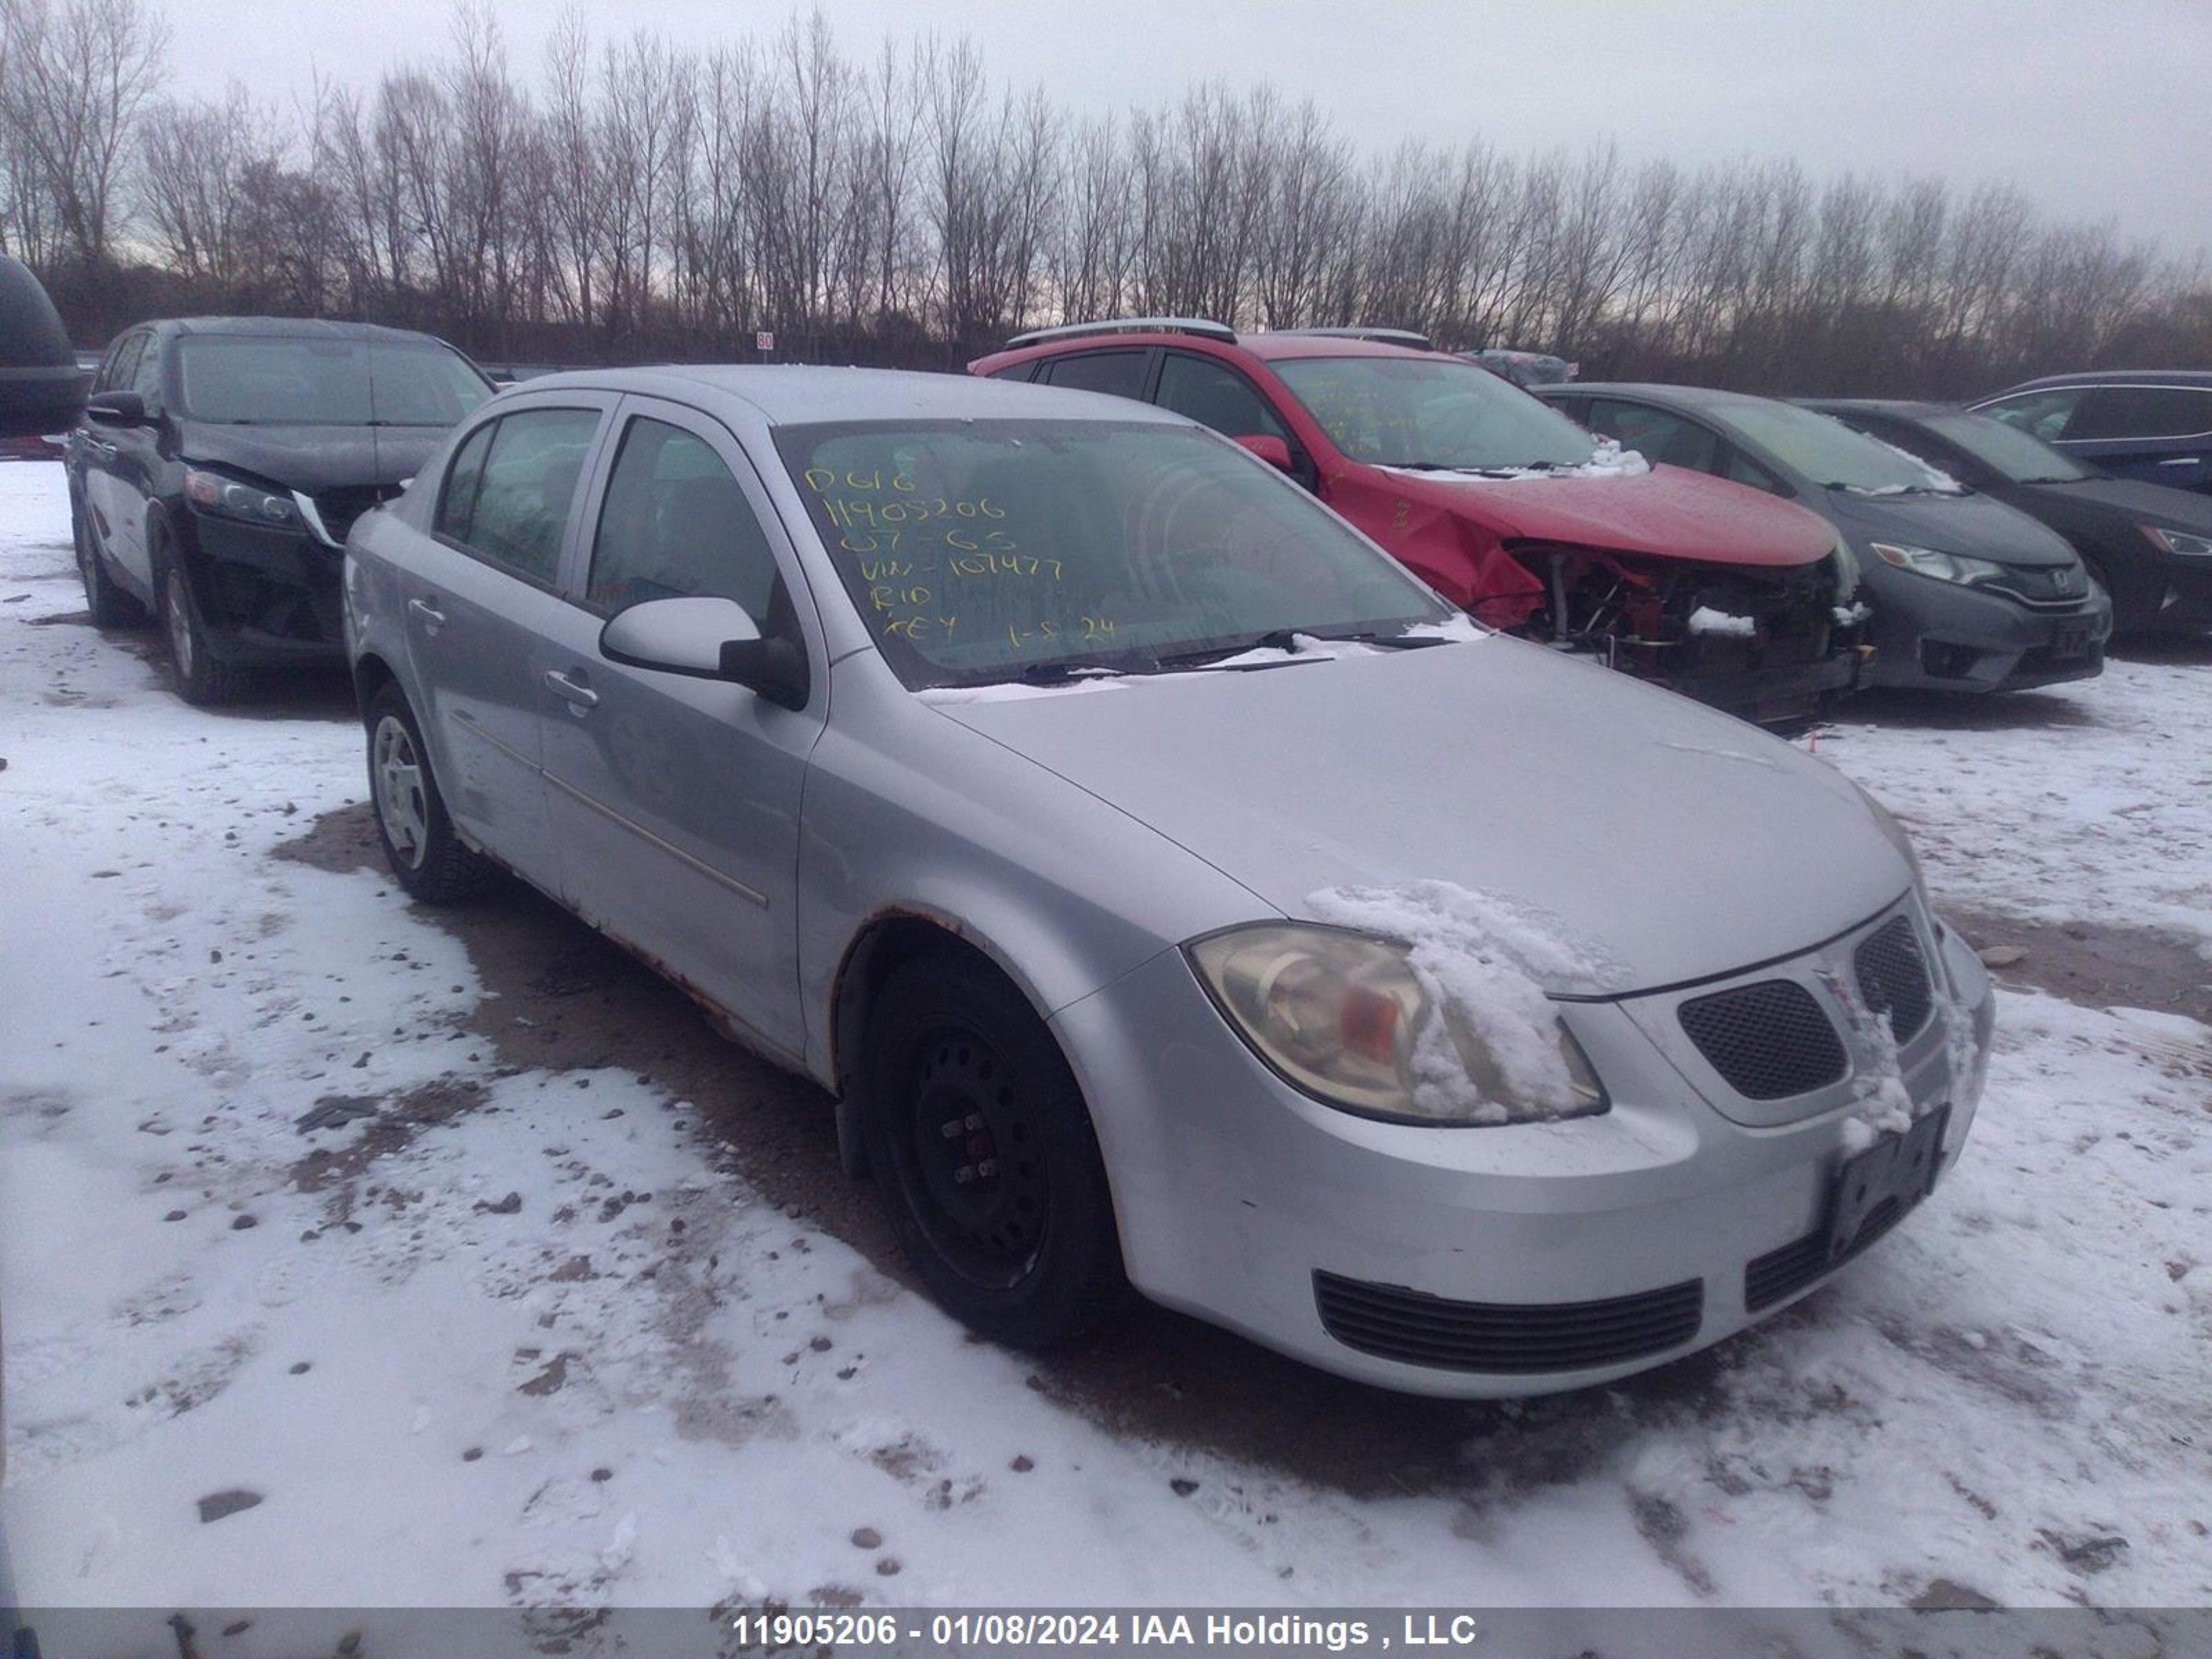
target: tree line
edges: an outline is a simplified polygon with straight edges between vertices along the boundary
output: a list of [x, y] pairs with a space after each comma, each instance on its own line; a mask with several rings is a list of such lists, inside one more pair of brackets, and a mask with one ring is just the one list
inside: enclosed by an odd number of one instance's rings
[[1783, 391], [1960, 396], [2055, 368], [2212, 361], [2212, 283], [2204, 269], [2096, 223], [2053, 222], [2012, 185], [1812, 174], [1794, 160], [1632, 163], [1614, 144], [1516, 154], [1483, 138], [1364, 148], [1312, 101], [1208, 81], [1168, 104], [1084, 118], [993, 75], [974, 41], [923, 34], [853, 54], [817, 12], [700, 52], [681, 52], [649, 29], [596, 40], [578, 12], [563, 17], [536, 64], [517, 66], [488, 0], [464, 0], [441, 54], [358, 84], [325, 76], [281, 110], [235, 87], [219, 100], [164, 96], [170, 30], [150, 0], [0, 0], [0, 244], [38, 270], [82, 341], [147, 315], [243, 311], [355, 317], [436, 331], [487, 360], [589, 362], [753, 356], [756, 332], [773, 332], [779, 358], [951, 368], [1024, 327], [1115, 314], [1201, 315], [1246, 328], [1363, 322], [1421, 329], [1446, 346], [1555, 349], [1594, 374]]

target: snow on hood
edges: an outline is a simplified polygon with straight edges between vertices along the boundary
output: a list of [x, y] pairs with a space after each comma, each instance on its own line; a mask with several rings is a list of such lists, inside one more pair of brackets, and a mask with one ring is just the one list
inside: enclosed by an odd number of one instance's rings
[[[1424, 880], [1394, 888], [1344, 887], [1309, 894], [1305, 907], [1314, 919], [1401, 941], [1435, 1012], [1414, 1034], [1413, 1060], [1416, 1099], [1435, 1115], [1480, 1123], [1500, 1123], [1532, 1108], [1541, 1115], [1564, 1115], [1578, 1104], [1573, 1080], [1560, 1045], [1560, 1024], [1545, 987], [1561, 981], [1614, 983], [1625, 976], [1601, 941], [1577, 939], [1562, 920], [1510, 896], [1479, 892], [1442, 880]], [[1491, 1064], [1502, 1099], [1492, 1098], [1452, 1036], [1455, 1024], [1473, 1036]]]
[[1595, 994], [1681, 983], [1797, 952], [1873, 916], [1909, 889], [1911, 872], [1850, 784], [1826, 764], [1726, 716], [1600, 667], [1499, 635], [1477, 644], [1368, 653], [1314, 665], [1132, 679], [1121, 695], [966, 703], [939, 711], [1097, 796], [1200, 858], [1252, 893], [1254, 911], [1310, 919], [1312, 894], [1443, 882], [1546, 915], [1588, 956], [1532, 958], [1528, 969], [1555, 993]]

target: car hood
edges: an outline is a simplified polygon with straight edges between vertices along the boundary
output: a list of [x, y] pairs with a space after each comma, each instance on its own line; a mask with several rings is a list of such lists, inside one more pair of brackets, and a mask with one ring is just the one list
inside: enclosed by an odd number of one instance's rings
[[1389, 484], [1406, 496], [1469, 519], [1502, 537], [1711, 562], [1788, 567], [1814, 562], [1832, 550], [1835, 532], [1819, 516], [1750, 488], [1674, 466], [1661, 465], [1639, 474], [1488, 479], [1475, 476], [1389, 470]]
[[2063, 566], [2073, 563], [2075, 556], [2069, 542], [2043, 524], [1990, 495], [1975, 493], [1952, 495], [1868, 496], [1838, 489], [1824, 491], [1830, 516], [1856, 542], [1884, 540], [2018, 566]]
[[1449, 646], [1298, 662], [1256, 670], [1139, 678], [1103, 686], [941, 703], [939, 711], [1113, 805], [1208, 862], [1282, 915], [1315, 919], [1315, 896], [1339, 889], [1443, 881], [1542, 915], [1590, 967], [1556, 972], [1553, 993], [1597, 996], [1693, 981], [1803, 951], [1874, 915], [1911, 885], [1908, 864], [1848, 781], [1825, 763], [1741, 722], [1595, 665], [1499, 635]]
[[341, 486], [391, 484], [411, 477], [444, 440], [447, 428], [307, 425], [235, 425], [185, 422], [179, 430], [179, 447], [185, 459], [246, 471], [276, 484], [309, 492]]
[[2019, 486], [2024, 492], [2106, 507], [2130, 517], [2201, 535], [2212, 535], [2212, 495], [2141, 480], [2106, 477]]

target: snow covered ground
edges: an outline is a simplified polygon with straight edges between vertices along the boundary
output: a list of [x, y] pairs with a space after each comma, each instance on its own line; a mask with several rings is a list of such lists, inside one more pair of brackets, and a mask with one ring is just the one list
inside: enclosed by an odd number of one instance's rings
[[[1989, 1096], [1965, 1162], [1916, 1221], [1808, 1303], [1720, 1349], [1626, 1386], [1516, 1406], [1415, 1402], [1335, 1382], [1165, 1314], [1048, 1364], [974, 1343], [907, 1286], [864, 1209], [788, 1199], [837, 1182], [826, 1136], [771, 1163], [668, 1082], [673, 1047], [805, 1114], [820, 1107], [673, 1012], [651, 1056], [611, 1045], [587, 1066], [530, 1065], [532, 1030], [454, 923], [410, 908], [376, 872], [272, 857], [361, 795], [360, 740], [336, 695], [219, 715], [189, 710], [162, 687], [152, 641], [85, 624], [56, 466], [0, 468], [0, 1307], [5, 1307], [8, 1465], [0, 1510], [26, 1603], [172, 1605], [1115, 1602], [1876, 1605], [1984, 1596], [2005, 1604], [2201, 1605], [2212, 1601], [2212, 1031], [2185, 1016], [2008, 994]], [[2212, 655], [2184, 653], [2061, 690], [1968, 710], [1911, 703], [1829, 733], [1820, 751], [1890, 800], [1918, 831], [1936, 893], [1987, 915], [2092, 920], [2212, 939]]]

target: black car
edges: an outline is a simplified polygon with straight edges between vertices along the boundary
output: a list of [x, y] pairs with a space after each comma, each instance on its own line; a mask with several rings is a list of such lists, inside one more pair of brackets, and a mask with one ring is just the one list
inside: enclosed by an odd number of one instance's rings
[[2014, 426], [1952, 405], [1900, 401], [1808, 400], [1805, 404], [1901, 449], [2041, 521], [2069, 541], [2112, 599], [2116, 632], [2183, 632], [2212, 629], [2212, 499], [2203, 494], [2096, 472]]
[[2100, 675], [2112, 626], [2112, 605], [2066, 542], [2032, 518], [1936, 472], [1907, 454], [1808, 408], [1748, 394], [1671, 386], [1586, 383], [1536, 389], [1535, 395], [1652, 462], [1702, 470], [1795, 501], [1828, 519], [1856, 557], [1877, 653], [1862, 684], [1977, 692], [2020, 690]]
[[1972, 404], [1973, 409], [2051, 443], [2077, 459], [2113, 475], [2212, 494], [2212, 371], [2146, 370], [2090, 372], [2042, 377]]
[[128, 329], [108, 347], [68, 448], [67, 471], [76, 556], [94, 622], [106, 627], [138, 623], [156, 612], [168, 638], [179, 694], [192, 703], [216, 703], [238, 696], [251, 669], [343, 660], [339, 584], [345, 534], [356, 516], [397, 495], [453, 424], [492, 393], [492, 386], [466, 357], [432, 336], [360, 324], [241, 317], [158, 321]]

